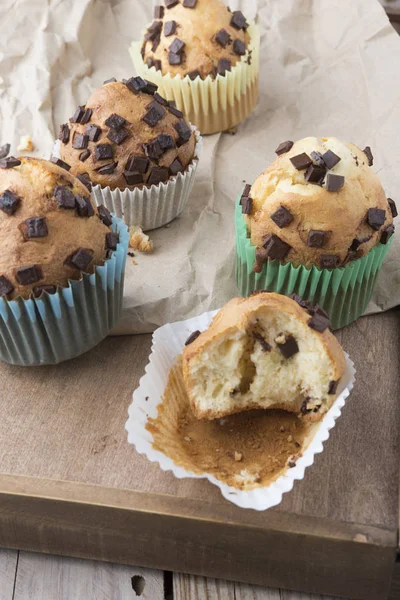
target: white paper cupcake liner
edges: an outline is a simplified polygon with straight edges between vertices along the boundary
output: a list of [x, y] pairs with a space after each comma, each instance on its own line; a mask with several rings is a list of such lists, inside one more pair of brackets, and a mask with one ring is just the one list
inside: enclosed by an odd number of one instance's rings
[[282, 501], [283, 494], [291, 490], [295, 481], [303, 479], [307, 467], [313, 464], [315, 454], [323, 452], [323, 443], [329, 438], [330, 432], [344, 407], [345, 401], [353, 387], [355, 379], [355, 367], [346, 353], [346, 371], [339, 385], [337, 398], [320, 423], [315, 424], [312, 440], [295, 465], [267, 486], [243, 491], [225, 484], [209, 473], [198, 475], [178, 465], [168, 456], [153, 448], [153, 435], [145, 428], [149, 418], [157, 418], [158, 406], [161, 402], [167, 384], [169, 372], [183, 350], [185, 341], [193, 331], [207, 329], [218, 310], [184, 321], [165, 325], [154, 332], [152, 349], [146, 371], [140, 382], [139, 388], [133, 393], [133, 400], [129, 408], [129, 417], [126, 423], [129, 443], [133, 444], [139, 454], [143, 454], [152, 462], [157, 462], [163, 471], [170, 471], [178, 478], [204, 478], [219, 488], [225, 499], [242, 508], [265, 510], [277, 505]]
[[[187, 74], [183, 79], [178, 74], [172, 77], [170, 73], [164, 75], [153, 67], [149, 68], [143, 60], [141, 53], [142, 42], [133, 42], [130, 48], [131, 57], [138, 75], [155, 83], [159, 87], [158, 92], [168, 100], [174, 100], [180, 110], [184, 112], [187, 119], [197, 127], [202, 134], [211, 134], [227, 130], [239, 124], [251, 113], [257, 104], [259, 95], [258, 86], [260, 43], [260, 34], [258, 26], [253, 23], [249, 25], [248, 31], [251, 39], [246, 53], [230, 71], [226, 72], [224, 76], [218, 75], [214, 78], [209, 75], [204, 81], [199, 77], [192, 81]], [[248, 65], [249, 54], [252, 57]], [[140, 38], [144, 39], [145, 31]]]

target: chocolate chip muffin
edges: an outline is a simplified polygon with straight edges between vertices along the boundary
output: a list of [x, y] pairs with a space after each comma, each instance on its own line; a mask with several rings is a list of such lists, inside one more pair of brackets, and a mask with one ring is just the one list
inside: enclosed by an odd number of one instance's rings
[[227, 6], [220, 0], [166, 0], [164, 5], [157, 6], [154, 10], [154, 20], [145, 33], [141, 51], [143, 60], [149, 68], [153, 67], [164, 74], [178, 75], [182, 77], [188, 75], [192, 80], [198, 77], [204, 79], [208, 76], [225, 75], [246, 53], [251, 39], [248, 31], [249, 23], [240, 11], [231, 12]]
[[0, 258], [0, 296], [7, 299], [39, 297], [46, 292], [54, 294], [59, 286], [67, 286], [69, 280], [80, 279], [82, 272], [92, 273], [95, 266], [103, 264], [109, 252], [115, 250], [118, 242], [118, 235], [110, 230], [111, 216], [104, 207], [97, 210], [86, 187], [63, 168], [44, 160], [24, 157], [17, 159], [10, 157], [0, 160], [0, 229], [2, 236], [2, 252]]
[[342, 142], [335, 138], [319, 138], [309, 137], [295, 143], [288, 141], [281, 143], [276, 150], [278, 157], [252, 185], [246, 185], [236, 213], [237, 251], [237, 278], [239, 287], [245, 296], [256, 288], [289, 294], [295, 292], [323, 306], [328, 312], [334, 328], [348, 324], [363, 313], [372, 295], [376, 277], [389, 248], [394, 230], [393, 220], [397, 213], [395, 202], [387, 197], [373, 168], [373, 155], [369, 146], [362, 150], [353, 144]]
[[71, 167], [71, 173], [90, 180], [92, 184], [111, 189], [134, 189], [138, 187], [158, 185], [185, 172], [194, 159], [196, 138], [193, 130], [173, 103], [169, 103], [157, 93], [157, 86], [139, 77], [135, 77], [121, 83], [114, 80], [107, 82], [93, 93], [85, 106], [79, 106], [69, 122], [61, 126], [59, 138], [61, 142], [60, 158]]

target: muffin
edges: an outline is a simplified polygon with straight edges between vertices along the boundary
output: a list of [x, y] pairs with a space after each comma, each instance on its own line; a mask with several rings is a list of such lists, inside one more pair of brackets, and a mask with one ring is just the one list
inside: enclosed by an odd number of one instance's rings
[[393, 219], [397, 214], [395, 202], [386, 196], [379, 179], [373, 169], [373, 156], [369, 146], [363, 151], [353, 144], [342, 142], [335, 138], [317, 138], [309, 137], [295, 143], [288, 141], [279, 145], [276, 151], [278, 157], [254, 183], [246, 186], [236, 210], [237, 280], [241, 294], [246, 295], [256, 289], [265, 289], [289, 295], [295, 293], [324, 308], [328, 313], [334, 328], [339, 328], [353, 321], [363, 314], [371, 297], [378, 272], [389, 249], [394, 231]]
[[154, 20], [147, 28], [140, 43], [132, 44], [131, 55], [137, 72], [143, 77], [155, 82], [168, 100], [175, 100], [178, 106], [203, 134], [209, 134], [230, 129], [245, 119], [253, 111], [258, 99], [259, 32], [255, 25], [248, 22], [241, 11], [232, 11], [220, 0], [165, 0], [164, 4], [154, 8]]
[[173, 103], [169, 103], [157, 93], [157, 86], [136, 76], [121, 83], [111, 79], [93, 93], [85, 106], [79, 106], [69, 122], [60, 126], [60, 159], [69, 165], [73, 174], [90, 180], [93, 186], [93, 194], [96, 202], [104, 205], [118, 216], [123, 217], [128, 224], [150, 229], [166, 224], [182, 211], [190, 193], [197, 165], [198, 141], [194, 130]]
[[127, 229], [120, 220], [113, 219], [105, 207], [96, 207], [86, 186], [66, 170], [55, 164], [41, 159], [9, 157], [0, 161], [0, 227], [3, 249], [0, 259], [0, 358], [6, 362], [25, 365], [56, 363], [76, 356], [94, 346], [104, 338], [115, 324], [120, 314], [123, 288], [123, 275], [128, 239]]
[[262, 292], [245, 299], [233, 299], [220, 310], [206, 331], [189, 339], [183, 354], [183, 375], [186, 389], [192, 409], [197, 418], [216, 419], [247, 410], [256, 409], [281, 409], [298, 414], [300, 418], [315, 421], [320, 420], [334, 402], [339, 382], [345, 371], [345, 356], [338, 342], [329, 329], [328, 315], [319, 307], [315, 307], [296, 296], [292, 299], [278, 294]]

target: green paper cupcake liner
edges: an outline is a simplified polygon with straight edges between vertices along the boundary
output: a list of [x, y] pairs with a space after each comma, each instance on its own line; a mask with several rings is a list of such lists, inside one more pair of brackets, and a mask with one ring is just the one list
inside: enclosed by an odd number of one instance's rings
[[282, 264], [278, 261], [266, 261], [260, 273], [253, 273], [256, 248], [251, 245], [247, 231], [247, 227], [241, 211], [241, 206], [237, 203], [235, 213], [236, 241], [236, 281], [241, 295], [245, 297], [257, 290], [266, 290], [289, 296], [294, 293], [307, 300], [322, 307], [329, 314], [332, 329], [339, 329], [353, 322], [363, 314], [372, 296], [377, 276], [391, 245], [393, 236], [386, 245], [380, 244], [368, 252], [365, 256], [342, 267], [331, 270], [321, 270], [314, 266], [310, 268], [299, 266], [295, 267], [290, 263]]
[[129, 233], [127, 227], [121, 219], [113, 217], [112, 230], [121, 237], [113, 256], [106, 260], [102, 266], [96, 266], [93, 274], [82, 273], [81, 280], [70, 280], [68, 287], [58, 288], [56, 293], [50, 294], [46, 292], [39, 298], [24, 299], [20, 297], [11, 301], [0, 297], [0, 360], [14, 365], [31, 366], [56, 364], [76, 357], [91, 349], [103, 340], [119, 320], [122, 308], [125, 264], [129, 241]]

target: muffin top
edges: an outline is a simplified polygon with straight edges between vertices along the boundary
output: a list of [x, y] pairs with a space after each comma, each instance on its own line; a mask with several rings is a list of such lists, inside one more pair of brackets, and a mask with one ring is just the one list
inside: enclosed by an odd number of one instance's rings
[[321, 138], [309, 137], [294, 143], [290, 141], [281, 143], [276, 151], [278, 157], [254, 183], [246, 186], [241, 201], [251, 239], [251, 244], [257, 247], [254, 271], [260, 272], [265, 260], [278, 260], [296, 265], [315, 266], [321, 269], [339, 267], [361, 257], [379, 243], [386, 244], [394, 231], [393, 218], [397, 213], [394, 201], [387, 199], [379, 179], [372, 167], [373, 155], [369, 146], [363, 151], [353, 144], [342, 142], [336, 138]]
[[232, 12], [221, 0], [165, 0], [164, 5], [156, 7], [154, 11], [155, 21], [147, 28], [142, 47], [142, 58], [149, 68], [153, 66], [164, 74], [169, 73], [173, 76], [177, 74], [183, 77], [188, 74], [191, 78], [224, 75], [246, 54], [250, 37], [247, 32], [248, 24], [243, 14], [239, 11]]
[[119, 237], [110, 230], [111, 220], [110, 214], [104, 207], [96, 208], [87, 187], [65, 170], [54, 164], [45, 160], [23, 157], [16, 159], [11, 157], [0, 161], [0, 228], [2, 243], [2, 251], [0, 257], [0, 295], [10, 300], [20, 296], [27, 299], [32, 294], [37, 297], [44, 292], [54, 293], [57, 286], [68, 286], [68, 279], [80, 279], [82, 271], [93, 272], [94, 266], [102, 264], [110, 251], [115, 250]]
[[196, 139], [193, 131], [173, 103], [169, 103], [157, 93], [157, 86], [137, 76], [121, 83], [114, 80], [107, 82], [93, 93], [85, 106], [80, 106], [68, 124], [60, 126], [61, 159], [69, 165], [73, 174], [83, 176], [104, 187], [117, 188], [121, 189], [157, 185], [186, 170], [194, 157]]

